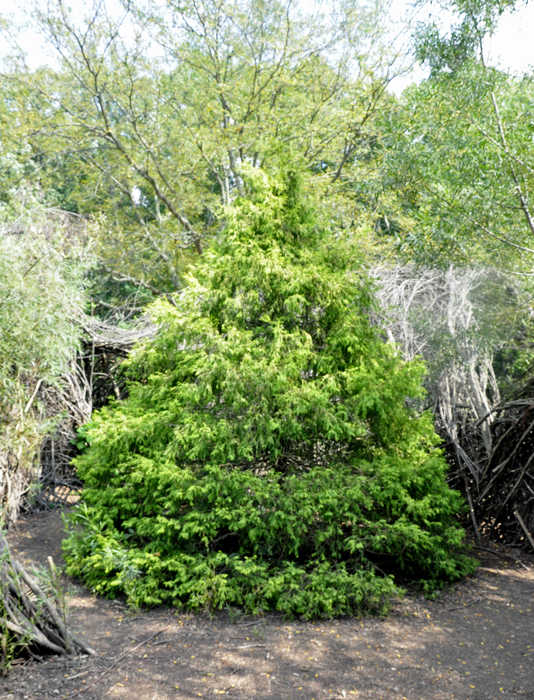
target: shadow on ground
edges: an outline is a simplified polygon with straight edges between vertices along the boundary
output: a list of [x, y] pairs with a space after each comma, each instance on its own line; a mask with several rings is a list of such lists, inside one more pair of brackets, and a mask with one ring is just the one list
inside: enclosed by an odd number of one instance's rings
[[[0, 698], [73, 698], [96, 700], [113, 697], [137, 700], [181, 700], [222, 695], [237, 699], [308, 700], [326, 698], [365, 698], [375, 700], [493, 700], [499, 698], [534, 700], [534, 558], [525, 559], [526, 568], [489, 552], [479, 551], [480, 566], [477, 573], [432, 603], [419, 597], [407, 597], [387, 619], [355, 618], [315, 623], [289, 622], [272, 613], [261, 618], [245, 618], [233, 611], [224, 611], [213, 616], [177, 614], [168, 608], [139, 613], [129, 611], [123, 603], [97, 598], [79, 585], [69, 591], [71, 626], [94, 647], [96, 658], [52, 659], [15, 665], [9, 677], [0, 680]], [[23, 519], [8, 535], [13, 553], [24, 565], [42, 565], [51, 554], [58, 565], [61, 561], [62, 522], [59, 512]]]

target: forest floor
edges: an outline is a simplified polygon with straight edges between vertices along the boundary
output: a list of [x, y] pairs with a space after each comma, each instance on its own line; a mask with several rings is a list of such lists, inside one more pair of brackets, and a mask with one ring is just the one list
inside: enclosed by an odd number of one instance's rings
[[[131, 611], [120, 601], [111, 601], [96, 597], [78, 583], [67, 582], [71, 627], [94, 647], [97, 656], [72, 659], [57, 658], [15, 664], [8, 678], [0, 678], [0, 698], [33, 699], [79, 698], [83, 700], [118, 698], [137, 700], [180, 700], [228, 695], [229, 699], [318, 700], [325, 698], [363, 698], [375, 700], [494, 700], [498, 698], [534, 699], [534, 557], [522, 554], [522, 564], [514, 563], [505, 549], [486, 544], [494, 552], [475, 550], [480, 565], [476, 573], [432, 602], [415, 595], [398, 601], [388, 618], [351, 618], [317, 622], [287, 621], [273, 613], [260, 618], [245, 617], [232, 610], [214, 614], [183, 614], [164, 607], [145, 612]], [[8, 535], [13, 555], [26, 566], [43, 565], [49, 555], [60, 565], [63, 528], [59, 512], [22, 518]]]

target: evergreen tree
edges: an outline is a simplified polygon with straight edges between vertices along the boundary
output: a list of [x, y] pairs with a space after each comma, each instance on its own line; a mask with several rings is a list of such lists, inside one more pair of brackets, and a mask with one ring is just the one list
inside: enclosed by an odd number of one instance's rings
[[129, 398], [101, 410], [82, 434], [88, 446], [76, 463], [85, 482], [84, 503], [70, 519], [71, 536], [66, 545], [68, 573], [83, 577], [96, 591], [109, 595], [124, 590], [135, 605], [166, 601], [192, 608], [237, 605], [253, 612], [272, 609], [307, 617], [385, 610], [390, 597], [400, 591], [392, 579], [420, 582], [427, 593], [472, 571], [473, 564], [461, 551], [462, 531], [454, 521], [462, 499], [445, 484], [446, 465], [428, 414], [418, 415], [408, 401], [421, 395], [422, 364], [403, 362], [368, 319], [373, 306], [373, 291], [354, 241], [329, 231], [307, 203], [299, 177], [294, 171], [272, 181], [260, 169], [247, 171], [248, 194], [226, 211], [227, 225], [221, 240], [204, 255], [173, 304], [161, 298], [150, 309], [161, 330], [156, 338], [138, 348], [128, 363], [131, 378]]

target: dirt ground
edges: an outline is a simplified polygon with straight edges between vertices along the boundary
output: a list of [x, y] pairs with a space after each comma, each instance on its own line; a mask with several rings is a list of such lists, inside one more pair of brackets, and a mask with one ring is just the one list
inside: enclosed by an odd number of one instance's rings
[[[137, 700], [178, 700], [225, 695], [235, 699], [318, 700], [325, 698], [366, 698], [374, 700], [493, 700], [499, 698], [534, 699], [534, 558], [523, 555], [522, 566], [507, 558], [505, 549], [494, 550], [502, 556], [478, 549], [479, 572], [431, 603], [414, 595], [399, 602], [388, 619], [356, 618], [317, 622], [286, 621], [273, 613], [260, 618], [243, 617], [236, 611], [224, 611], [213, 616], [184, 614], [165, 608], [144, 612], [130, 612], [122, 602], [98, 598], [78, 584], [69, 583], [71, 627], [94, 647], [97, 656], [65, 660], [59, 658], [16, 664], [8, 677], [0, 680], [0, 698], [74, 698], [93, 700], [116, 697]], [[44, 564], [49, 554], [60, 565], [63, 530], [59, 512], [23, 519], [8, 535], [13, 554], [26, 566]]]

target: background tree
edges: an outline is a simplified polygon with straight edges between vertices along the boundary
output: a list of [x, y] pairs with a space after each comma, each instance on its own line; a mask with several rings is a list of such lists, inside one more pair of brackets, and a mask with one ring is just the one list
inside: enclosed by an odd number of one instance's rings
[[[515, 77], [487, 65], [485, 58], [485, 41], [496, 28], [499, 17], [516, 2], [486, 0], [463, 0], [442, 5], [458, 20], [446, 33], [434, 23], [420, 25], [415, 37], [415, 54], [430, 70], [430, 78], [406, 90], [398, 105], [387, 112], [383, 121], [384, 185], [392, 189], [397, 210], [393, 208], [389, 218], [396, 223], [380, 232], [396, 236], [397, 249], [404, 257], [427, 265], [472, 264], [491, 265], [515, 274], [528, 272], [532, 261], [534, 225], [529, 194], [532, 188], [532, 107], [534, 96], [531, 76]], [[401, 212], [407, 217], [403, 224]]]
[[528, 272], [532, 261], [534, 234], [530, 197], [533, 181], [531, 109], [534, 102], [534, 92], [531, 77], [515, 78], [476, 62], [469, 62], [453, 74], [441, 74], [406, 92], [396, 110], [391, 110], [387, 116], [389, 133], [385, 158], [386, 168], [397, 203], [412, 222], [397, 239], [404, 256], [426, 264], [471, 263], [488, 264], [515, 273]]
[[294, 3], [262, 2], [204, 2], [131, 5], [117, 19], [108, 15], [103, 3], [96, 3], [82, 20], [72, 15], [62, 2], [47, 5], [47, 11], [33, 14], [39, 27], [60, 58], [59, 69], [30, 72], [20, 65], [9, 70], [6, 79], [18, 83], [23, 102], [46, 103], [45, 118], [31, 130], [32, 157], [42, 165], [41, 177], [55, 187], [63, 207], [82, 213], [100, 213], [114, 233], [101, 241], [101, 262], [120, 280], [139, 279], [151, 293], [180, 289], [183, 269], [220, 226], [219, 208], [243, 192], [240, 169], [245, 162], [266, 168], [279, 151], [289, 149], [317, 174], [316, 185], [332, 199], [332, 211], [345, 209], [348, 226], [353, 219], [354, 202], [337, 195], [344, 189], [344, 176], [359, 159], [362, 164], [373, 140], [373, 121], [393, 74], [396, 55], [387, 52], [379, 29], [385, 12], [380, 5], [362, 5], [354, 2], [332, 3], [314, 15], [302, 15]]

